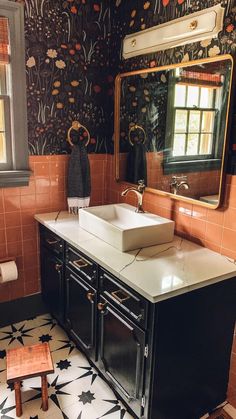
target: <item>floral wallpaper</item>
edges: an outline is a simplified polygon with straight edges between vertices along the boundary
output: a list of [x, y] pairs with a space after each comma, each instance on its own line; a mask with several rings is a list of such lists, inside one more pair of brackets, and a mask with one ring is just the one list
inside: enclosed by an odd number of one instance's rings
[[29, 130], [29, 154], [54, 154], [67, 153], [65, 138], [72, 121], [77, 119], [88, 128], [92, 137], [87, 151], [98, 153], [113, 152], [113, 140], [114, 78], [118, 72], [162, 65], [226, 53], [234, 53], [236, 49], [236, 0], [224, 0], [220, 3], [225, 7], [224, 29], [218, 38], [187, 45], [157, 53], [130, 59], [124, 61], [121, 54], [122, 40], [126, 34], [145, 29], [150, 27], [217, 4], [219, 0], [133, 0], [13, 0], [24, 4], [25, 12], [26, 62]]
[[108, 5], [109, 0], [69, 0], [65, 1], [43, 0], [27, 0], [19, 2], [24, 3], [25, 11], [26, 65], [27, 85], [28, 113], [29, 147], [30, 154], [58, 154], [67, 152], [65, 138], [72, 121], [78, 119], [83, 125], [87, 127], [91, 135], [91, 140], [89, 146], [89, 152], [107, 152], [106, 123], [107, 118], [106, 97], [109, 93], [109, 87], [112, 81], [109, 77], [108, 46], [109, 37], [107, 32], [109, 28], [110, 12]]
[[169, 78], [167, 72], [152, 72], [148, 74], [135, 75], [123, 78], [121, 82], [120, 120], [120, 151], [123, 152], [133, 149], [129, 142], [144, 142], [146, 151], [153, 152], [163, 150], [166, 131], [166, 124]]

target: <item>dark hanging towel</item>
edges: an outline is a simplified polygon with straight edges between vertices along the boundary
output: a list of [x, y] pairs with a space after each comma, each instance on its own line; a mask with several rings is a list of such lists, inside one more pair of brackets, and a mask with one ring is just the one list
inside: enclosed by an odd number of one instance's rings
[[145, 146], [143, 143], [139, 142], [135, 142], [128, 154], [127, 161], [127, 175], [126, 180], [131, 183], [138, 183], [139, 180], [143, 179], [146, 186], [147, 182], [147, 173], [146, 152]]
[[87, 138], [81, 137], [79, 131], [72, 129], [70, 134], [70, 138], [73, 144], [72, 150], [69, 161], [68, 174], [68, 208], [70, 213], [78, 214], [79, 208], [89, 207], [91, 189], [90, 168], [87, 152], [86, 146]]

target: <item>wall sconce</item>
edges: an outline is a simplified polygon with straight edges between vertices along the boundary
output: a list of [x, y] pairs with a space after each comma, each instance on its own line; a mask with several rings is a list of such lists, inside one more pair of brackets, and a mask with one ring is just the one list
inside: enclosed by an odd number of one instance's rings
[[224, 9], [220, 4], [200, 11], [171, 21], [133, 34], [128, 35], [124, 38], [123, 47], [123, 56], [125, 59], [136, 56], [150, 53], [202, 40], [209, 39], [216, 37], [223, 27]]

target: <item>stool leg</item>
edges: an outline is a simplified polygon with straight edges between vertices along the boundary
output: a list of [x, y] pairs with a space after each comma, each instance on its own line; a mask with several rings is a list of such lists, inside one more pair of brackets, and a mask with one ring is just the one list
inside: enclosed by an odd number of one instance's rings
[[48, 409], [48, 392], [47, 377], [46, 375], [42, 375], [41, 377], [42, 393], [42, 409], [43, 411], [47, 411]]
[[18, 381], [16, 382], [14, 382], [15, 397], [16, 409], [16, 416], [19, 417], [22, 415], [22, 411], [21, 394], [21, 390], [20, 385], [22, 384]]

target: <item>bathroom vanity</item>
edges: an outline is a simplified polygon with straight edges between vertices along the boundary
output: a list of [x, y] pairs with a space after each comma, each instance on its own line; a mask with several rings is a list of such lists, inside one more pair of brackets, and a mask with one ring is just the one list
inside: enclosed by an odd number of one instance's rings
[[135, 250], [123, 253], [79, 227], [78, 218], [61, 212], [56, 222], [56, 213], [36, 215], [40, 228], [41, 268], [42, 294], [49, 310], [98, 370], [137, 418], [152, 419], [197, 419], [226, 400], [226, 395], [232, 342], [235, 322], [236, 280], [236, 266], [226, 258], [209, 250], [177, 237], [170, 243], [149, 247], [139, 252]]

